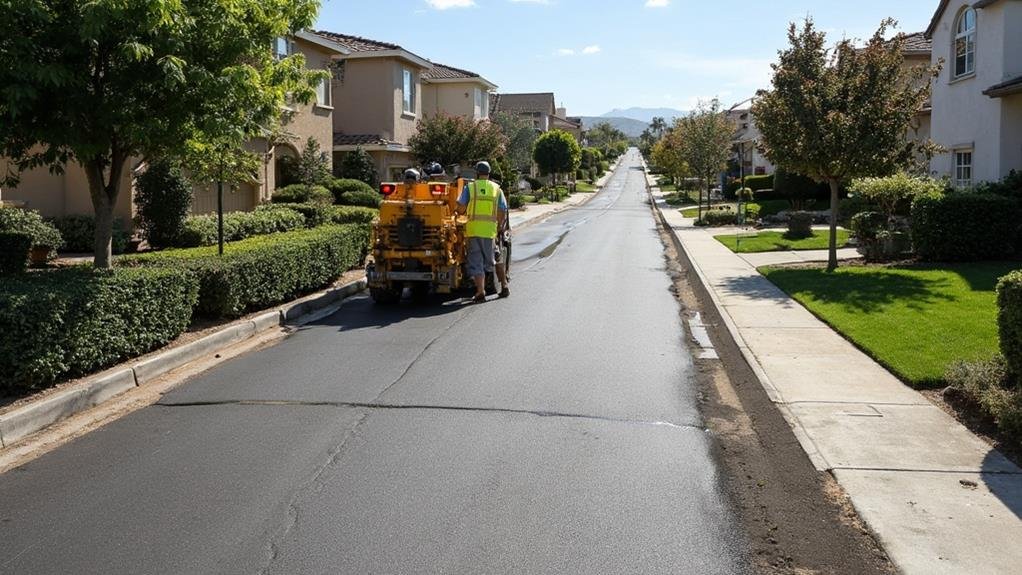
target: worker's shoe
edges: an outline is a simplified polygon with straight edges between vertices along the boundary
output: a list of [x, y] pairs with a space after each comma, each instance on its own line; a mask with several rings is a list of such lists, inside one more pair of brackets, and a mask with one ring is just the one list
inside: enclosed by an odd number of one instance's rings
[[478, 294], [473, 297], [472, 302], [475, 303], [484, 303], [486, 300], [486, 296], [483, 294]]
[[499, 298], [505, 298], [509, 297], [510, 293], [509, 288], [505, 285], [501, 290], [498, 295]]

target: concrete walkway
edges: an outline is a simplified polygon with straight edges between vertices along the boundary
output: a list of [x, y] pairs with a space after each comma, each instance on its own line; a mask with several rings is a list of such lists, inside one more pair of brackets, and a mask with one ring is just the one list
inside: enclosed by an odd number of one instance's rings
[[906, 386], [757, 272], [758, 265], [813, 260], [819, 254], [789, 253], [738, 256], [712, 237], [721, 232], [694, 227], [654, 193], [656, 205], [679, 241], [750, 366], [791, 425], [805, 451], [818, 470], [832, 472], [900, 570], [907, 574], [981, 574], [1018, 573], [1022, 562], [1022, 471], [920, 394]]

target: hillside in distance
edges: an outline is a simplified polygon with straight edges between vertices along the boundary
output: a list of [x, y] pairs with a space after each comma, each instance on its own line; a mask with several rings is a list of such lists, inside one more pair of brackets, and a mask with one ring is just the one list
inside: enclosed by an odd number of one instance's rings
[[626, 134], [629, 138], [638, 138], [649, 125], [648, 123], [636, 119], [621, 117], [601, 117], [581, 117], [583, 124], [583, 129], [588, 130], [600, 123], [606, 122], [610, 124], [615, 128]]
[[625, 109], [615, 109], [602, 116], [609, 118], [626, 118], [641, 121], [646, 123], [650, 123], [654, 117], [662, 117], [670, 124], [674, 118], [685, 116], [686, 112], [670, 108], [650, 108], [633, 107]]

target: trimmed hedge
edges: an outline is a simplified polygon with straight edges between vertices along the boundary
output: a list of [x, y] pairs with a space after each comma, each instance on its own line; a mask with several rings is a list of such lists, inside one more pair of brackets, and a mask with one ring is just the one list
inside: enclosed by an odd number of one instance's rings
[[153, 350], [175, 339], [189, 324], [198, 293], [198, 281], [186, 271], [169, 269], [120, 269], [102, 272], [85, 266], [0, 278], [0, 331], [5, 335], [0, 341], [0, 389], [8, 391], [27, 391], [41, 387], [63, 378], [80, 376]]
[[1018, 270], [1001, 278], [997, 286], [998, 316], [1000, 347], [1010, 369], [1022, 383], [1022, 270]]
[[317, 203], [279, 203], [275, 204], [264, 204], [257, 207], [256, 212], [274, 211], [281, 210], [291, 210], [299, 213], [305, 217], [305, 227], [310, 228], [322, 225], [330, 220], [330, 214], [333, 207]]
[[368, 225], [378, 218], [379, 214], [379, 210], [371, 208], [356, 206], [333, 206], [329, 212], [329, 221], [335, 224], [361, 224]]
[[[52, 225], [58, 229], [64, 240], [64, 246], [62, 251], [74, 253], [93, 253], [95, 244], [95, 217], [91, 215], [69, 215], [48, 219]], [[112, 250], [114, 254], [120, 254], [126, 251], [131, 235], [125, 230], [123, 220], [117, 219], [113, 222]]]
[[813, 220], [813, 214], [803, 211], [795, 211], [790, 213], [788, 224], [788, 230], [785, 237], [791, 239], [801, 239], [811, 237], [813, 234], [812, 228]]
[[208, 247], [168, 251], [127, 257], [120, 260], [121, 265], [150, 266], [173, 266], [189, 270], [198, 277], [200, 285], [199, 300], [196, 310], [197, 315], [212, 317], [233, 317], [284, 302], [329, 284], [347, 270], [359, 263], [367, 250], [369, 230], [365, 225], [328, 225], [317, 228], [253, 238], [228, 245], [223, 256], [218, 258], [215, 248]]
[[319, 203], [329, 205], [334, 203], [334, 196], [327, 187], [319, 186], [310, 186], [302, 184], [294, 184], [289, 186], [276, 189], [273, 194], [271, 200], [274, 203]]
[[754, 191], [774, 189], [774, 177], [771, 173], [770, 175], [756, 175], [746, 176], [745, 181], [745, 187], [749, 188]]
[[720, 226], [734, 225], [737, 224], [738, 218], [738, 214], [732, 211], [710, 210], [703, 214], [702, 224], [715, 227]]
[[943, 196], [926, 196], [917, 198], [912, 204], [912, 237], [915, 251], [921, 259], [929, 261], [970, 261], [1008, 258], [1020, 252], [1022, 209], [1016, 199], [997, 195], [974, 193], [953, 193]]
[[32, 236], [24, 232], [0, 232], [0, 275], [9, 275], [24, 272], [27, 268], [29, 253], [32, 243]]
[[383, 200], [383, 196], [373, 190], [367, 191], [350, 191], [342, 193], [339, 197], [337, 203], [341, 205], [352, 206], [358, 206], [372, 208], [379, 208]]
[[45, 221], [37, 211], [24, 209], [0, 204], [0, 232], [21, 232], [29, 234], [32, 238], [32, 245], [49, 247], [53, 248], [52, 255], [63, 246], [63, 239], [59, 231], [51, 224]]
[[[279, 208], [270, 210], [258, 210], [254, 212], [232, 212], [224, 215], [224, 242], [233, 242], [256, 236], [296, 230], [306, 227], [306, 219], [302, 214], [292, 209]], [[185, 248], [216, 245], [218, 241], [218, 223], [216, 213], [197, 216], [189, 216], [184, 225], [184, 229], [175, 240], [174, 247]]]
[[341, 203], [342, 195], [349, 192], [357, 192], [369, 194], [377, 191], [371, 186], [360, 180], [356, 179], [334, 178], [328, 182], [327, 187], [333, 195], [335, 203]]

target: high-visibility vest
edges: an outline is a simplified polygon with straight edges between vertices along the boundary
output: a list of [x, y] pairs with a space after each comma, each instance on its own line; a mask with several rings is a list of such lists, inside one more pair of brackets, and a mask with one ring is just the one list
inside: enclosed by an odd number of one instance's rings
[[488, 180], [475, 180], [469, 186], [469, 200], [467, 209], [468, 221], [466, 227], [466, 233], [468, 237], [496, 238], [498, 227], [497, 217], [501, 192], [500, 186]]

